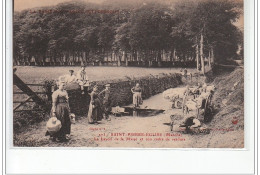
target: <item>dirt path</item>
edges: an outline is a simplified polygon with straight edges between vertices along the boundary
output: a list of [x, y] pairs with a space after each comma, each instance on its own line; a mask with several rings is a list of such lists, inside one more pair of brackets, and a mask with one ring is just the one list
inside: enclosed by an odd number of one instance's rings
[[[163, 99], [162, 94], [159, 94], [144, 101], [143, 105], [155, 109], [162, 109], [167, 110], [163, 113], [155, 116], [143, 117], [134, 117], [130, 116], [116, 117], [113, 116], [111, 121], [102, 120], [98, 125], [92, 125], [88, 124], [86, 117], [82, 117], [73, 124], [71, 130], [71, 139], [65, 143], [59, 143], [49, 140], [49, 138], [44, 136], [45, 132], [45, 126], [46, 122], [42, 122], [36, 126], [30, 128], [26, 131], [16, 136], [16, 140], [20, 140], [23, 144], [27, 145], [47, 147], [59, 146], [80, 147], [190, 147], [190, 137], [187, 135], [183, 135], [180, 133], [171, 133], [169, 124], [170, 122], [170, 113], [174, 111], [170, 109], [171, 103]], [[172, 136], [166, 136], [166, 134], [172, 134]], [[16, 142], [19, 146], [21, 143]], [[169, 140], [165, 141], [167, 137]]]
[[[166, 111], [155, 116], [143, 117], [134, 117], [130, 116], [116, 117], [113, 116], [111, 121], [102, 120], [98, 125], [92, 125], [88, 124], [86, 117], [82, 117], [75, 122], [77, 123], [72, 124], [71, 133], [71, 138], [68, 142], [60, 143], [49, 140], [49, 137], [44, 136], [46, 130], [45, 129], [46, 122], [42, 122], [15, 136], [15, 145], [20, 146], [54, 147], [58, 147], [62, 146], [67, 147], [118, 147], [153, 148], [196, 148], [219, 147], [224, 147], [226, 142], [225, 135], [228, 132], [222, 133], [220, 131], [214, 132], [214, 131], [209, 134], [201, 134], [195, 135], [185, 134], [178, 132], [171, 132], [169, 124], [171, 120], [170, 115], [174, 113], [180, 114], [183, 112], [179, 109], [171, 109], [171, 103], [164, 99], [163, 98], [161, 93], [144, 101], [143, 106], [148, 106], [148, 108], [159, 109], [163, 109]], [[228, 133], [229, 137], [232, 136], [232, 132]], [[175, 124], [182, 122], [179, 119]], [[230, 147], [236, 147], [236, 144], [234, 145]], [[226, 146], [230, 146], [230, 144]]]

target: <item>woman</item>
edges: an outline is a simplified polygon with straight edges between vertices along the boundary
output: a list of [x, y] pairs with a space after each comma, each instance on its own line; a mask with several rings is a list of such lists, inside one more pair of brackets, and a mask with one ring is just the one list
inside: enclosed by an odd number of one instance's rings
[[133, 103], [134, 107], [141, 107], [139, 106], [143, 103], [142, 98], [142, 90], [138, 82], [136, 85], [136, 86], [131, 89], [131, 90], [133, 94]]
[[55, 91], [53, 92], [52, 97], [52, 106], [51, 115], [52, 117], [56, 117], [61, 123], [61, 129], [56, 133], [52, 135], [53, 139], [57, 141], [67, 141], [71, 131], [71, 125], [70, 114], [69, 99], [68, 94], [66, 90], [64, 90], [65, 83], [64, 82], [60, 82], [59, 84], [59, 88]]
[[93, 90], [90, 95], [91, 97], [90, 105], [89, 106], [88, 119], [90, 124], [97, 124], [97, 122], [102, 120], [103, 116], [102, 112], [102, 108], [101, 103], [98, 97], [98, 92], [97, 94], [98, 87], [96, 86], [94, 86]]

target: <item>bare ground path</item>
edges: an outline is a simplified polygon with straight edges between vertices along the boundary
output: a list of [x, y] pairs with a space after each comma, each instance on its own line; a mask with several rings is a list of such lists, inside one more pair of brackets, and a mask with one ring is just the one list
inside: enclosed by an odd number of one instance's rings
[[[113, 115], [111, 121], [102, 120], [98, 125], [92, 125], [88, 124], [87, 118], [84, 116], [77, 119], [75, 124], [72, 124], [71, 133], [71, 139], [67, 142], [62, 143], [50, 141], [48, 137], [45, 136], [46, 129], [45, 128], [46, 122], [42, 122], [27, 129], [23, 132], [15, 135], [15, 146], [56, 147], [97, 147], [101, 148], [112, 147], [124, 148], [128, 147], [141, 148], [198, 148], [239, 147], [243, 144], [239, 138], [243, 135], [243, 131], [239, 132], [233, 131], [228, 132], [220, 130], [214, 130], [211, 125], [212, 131], [208, 134], [184, 134], [180, 132], [171, 132], [169, 124], [171, 120], [170, 117], [171, 114], [182, 114], [181, 109], [171, 109], [171, 103], [164, 99], [160, 93], [144, 101], [143, 106], [148, 106], [148, 108], [159, 109], [164, 109], [165, 112], [154, 116], [144, 117], [135, 117], [131, 116], [115, 117]], [[176, 124], [181, 123], [181, 119], [175, 122]], [[207, 127], [211, 124], [202, 124]]]
[[[85, 116], [77, 120], [75, 124], [72, 124], [71, 134], [71, 138], [68, 142], [62, 143], [54, 142], [48, 139], [50, 138], [44, 136], [45, 132], [45, 126], [46, 122], [42, 122], [17, 135], [15, 137], [27, 144], [42, 147], [54, 147], [58, 146], [73, 147], [148, 147], [152, 148], [191, 147], [191, 141], [194, 140], [191, 136], [182, 134], [178, 132], [175, 133], [170, 131], [170, 114], [173, 112], [177, 112], [170, 109], [171, 103], [163, 99], [162, 93], [145, 100], [143, 105], [155, 109], [166, 109], [164, 113], [155, 116], [143, 117], [134, 117], [130, 116], [116, 117], [113, 116], [111, 121], [102, 120], [98, 125], [89, 125]], [[169, 137], [169, 141], [165, 139]], [[181, 110], [176, 111], [181, 113]]]

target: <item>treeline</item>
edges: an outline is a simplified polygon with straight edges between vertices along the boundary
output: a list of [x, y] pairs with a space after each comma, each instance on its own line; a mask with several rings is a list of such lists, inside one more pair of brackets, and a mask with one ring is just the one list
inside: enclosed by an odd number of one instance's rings
[[151, 66], [155, 64], [160, 66], [165, 62], [171, 65], [183, 63], [187, 65], [193, 63], [203, 69], [205, 62], [210, 65], [215, 62], [223, 62], [228, 59], [237, 58], [242, 54], [243, 37], [242, 33], [234, 24], [241, 13], [242, 5], [236, 1], [224, 0], [196, 0], [198, 1], [185, 0], [174, 2], [169, 1], [160, 3], [148, 1], [142, 3], [133, 1], [125, 2], [109, 0], [99, 4], [76, 2], [61, 3], [56, 6], [31, 9], [14, 13], [13, 33], [14, 55], [14, 65], [30, 65], [33, 63], [37, 65], [63, 65], [96, 64], [94, 63], [104, 64], [113, 63], [119, 66], [123, 64], [127, 66], [133, 64]]

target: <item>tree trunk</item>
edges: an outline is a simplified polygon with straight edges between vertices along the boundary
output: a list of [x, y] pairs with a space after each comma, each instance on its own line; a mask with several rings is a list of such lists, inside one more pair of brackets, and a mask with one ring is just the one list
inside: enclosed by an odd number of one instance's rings
[[170, 54], [170, 62], [174, 61], [173, 60], [173, 51], [171, 49]]
[[44, 67], [46, 64], [46, 54], [43, 55], [43, 61], [42, 59], [43, 62], [42, 63]]
[[86, 51], [83, 51], [82, 60], [81, 58], [81, 63], [79, 64], [83, 65], [84, 61], [86, 61]]
[[111, 61], [112, 63], [115, 59], [115, 55], [114, 50], [112, 53]]
[[120, 56], [118, 56], [118, 66], [121, 66], [121, 63]]
[[200, 45], [196, 44], [196, 59], [197, 69], [199, 72], [199, 46]]
[[32, 56], [29, 56], [28, 59], [29, 66], [31, 66], [31, 62]]
[[173, 56], [173, 61], [177, 60], [176, 59], [176, 49], [174, 47]]
[[121, 60], [120, 56], [121, 58], [120, 53], [117, 54], [117, 59], [118, 63], [117, 66], [121, 66]]
[[176, 49], [174, 48], [173, 54], [173, 58], [172, 65], [174, 66], [176, 59]]
[[161, 50], [159, 50], [157, 55], [157, 59], [158, 67], [161, 67], [161, 58], [162, 60], [161, 55]]
[[126, 68], [128, 65], [128, 59], [126, 55], [126, 53], [127, 52], [123, 51], [123, 58], [125, 61]]
[[76, 53], [73, 49], [72, 54], [72, 60], [71, 61], [73, 66], [74, 66], [77, 60], [77, 51]]
[[55, 52], [52, 54], [52, 64], [53, 66], [57, 65], [57, 57], [56, 59], [57, 55]]
[[18, 65], [19, 63], [18, 64], [19, 57], [16, 55], [15, 54], [13, 61], [13, 63], [16, 67], [16, 65], [20, 66]]
[[139, 61], [139, 53], [140, 52], [136, 51], [136, 61], [140, 62]]
[[212, 46], [211, 49], [211, 60], [214, 65], [214, 60], [215, 62], [214, 58], [215, 60], [214, 55], [214, 51]]
[[209, 51], [208, 64], [209, 68], [211, 68], [211, 50]]
[[149, 60], [149, 67], [153, 66], [152, 65], [152, 60]]
[[200, 51], [201, 63], [201, 67], [203, 75], [205, 74], [205, 70], [204, 59], [203, 49], [204, 45], [203, 46], [204, 39], [202, 34], [201, 32], [200, 46]]
[[58, 54], [58, 58], [60, 63], [59, 62], [60, 66], [63, 66], [63, 59], [64, 61], [62, 54], [61, 55], [62, 52]]

